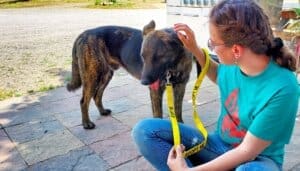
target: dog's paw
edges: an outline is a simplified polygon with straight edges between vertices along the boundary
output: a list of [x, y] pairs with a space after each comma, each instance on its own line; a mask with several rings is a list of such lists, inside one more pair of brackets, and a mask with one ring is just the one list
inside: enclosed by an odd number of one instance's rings
[[95, 124], [93, 122], [89, 121], [90, 122], [83, 123], [84, 130], [85, 129], [94, 129], [95, 128]]
[[106, 116], [111, 114], [111, 110], [109, 109], [105, 109], [104, 112], [101, 112], [101, 115]]

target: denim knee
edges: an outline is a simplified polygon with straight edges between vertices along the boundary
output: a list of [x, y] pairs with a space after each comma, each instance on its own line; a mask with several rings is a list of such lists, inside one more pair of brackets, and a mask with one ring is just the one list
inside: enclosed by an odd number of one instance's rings
[[138, 122], [132, 129], [131, 136], [132, 136], [134, 141], [138, 144], [140, 141], [144, 141], [142, 140], [147, 138], [146, 137], [150, 136], [149, 135], [150, 130], [148, 130], [149, 127], [149, 123], [151, 126], [150, 122], [151, 123], [152, 118], [150, 119], [145, 119]]

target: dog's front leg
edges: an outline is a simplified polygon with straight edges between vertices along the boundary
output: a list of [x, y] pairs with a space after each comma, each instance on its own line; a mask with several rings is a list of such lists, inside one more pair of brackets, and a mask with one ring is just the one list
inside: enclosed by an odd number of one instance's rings
[[175, 85], [174, 86], [174, 101], [175, 111], [176, 117], [178, 122], [183, 122], [182, 115], [182, 105], [185, 92], [186, 84], [177, 84]]
[[149, 88], [150, 92], [151, 101], [152, 107], [153, 117], [158, 118], [162, 118], [163, 115], [162, 110], [162, 98], [164, 89], [161, 87], [159, 87], [158, 90], [154, 90], [151, 88]]

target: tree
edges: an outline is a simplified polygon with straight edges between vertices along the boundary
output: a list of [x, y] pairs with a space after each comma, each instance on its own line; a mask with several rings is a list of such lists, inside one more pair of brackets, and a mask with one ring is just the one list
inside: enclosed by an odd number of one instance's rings
[[279, 23], [280, 17], [280, 13], [282, 9], [283, 4], [283, 0], [256, 0], [257, 3], [262, 7], [269, 18], [270, 22], [272, 26], [277, 26]]

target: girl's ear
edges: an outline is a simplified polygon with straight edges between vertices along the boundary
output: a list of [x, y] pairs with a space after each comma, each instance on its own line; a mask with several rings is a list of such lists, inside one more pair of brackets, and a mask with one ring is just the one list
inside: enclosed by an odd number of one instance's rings
[[234, 44], [232, 47], [232, 51], [235, 57], [236, 56], [241, 56], [242, 55], [244, 51], [244, 47], [243, 46]]

